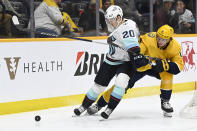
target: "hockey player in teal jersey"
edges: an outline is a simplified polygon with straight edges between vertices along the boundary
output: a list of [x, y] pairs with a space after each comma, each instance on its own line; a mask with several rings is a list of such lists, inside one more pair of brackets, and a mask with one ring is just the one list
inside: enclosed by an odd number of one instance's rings
[[[125, 93], [125, 90], [128, 84], [130, 77], [134, 74], [136, 67], [147, 65], [147, 63], [150, 61], [140, 54], [140, 50], [138, 41], [139, 37], [139, 31], [135, 22], [131, 20], [123, 18], [122, 10], [119, 6], [111, 5], [106, 11], [105, 18], [107, 23], [108, 29], [111, 33], [108, 38], [109, 48], [109, 52], [108, 52], [104, 62], [101, 66], [98, 72], [94, 81], [95, 83], [86, 94], [81, 106], [78, 108], [74, 109], [74, 113], [78, 116], [86, 110], [95, 102], [99, 95], [99, 94], [103, 92], [113, 77], [116, 77], [114, 87], [110, 96], [109, 101], [107, 107], [105, 111], [101, 113], [101, 116], [106, 119], [108, 118], [120, 101]], [[124, 50], [119, 48], [113, 45], [115, 44], [120, 47], [126, 49]]]

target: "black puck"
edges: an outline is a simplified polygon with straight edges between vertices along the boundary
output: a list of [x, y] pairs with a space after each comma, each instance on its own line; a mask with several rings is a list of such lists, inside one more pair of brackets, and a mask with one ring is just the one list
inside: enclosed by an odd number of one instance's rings
[[40, 121], [41, 119], [42, 118], [38, 115], [36, 116], [35, 117], [35, 121]]

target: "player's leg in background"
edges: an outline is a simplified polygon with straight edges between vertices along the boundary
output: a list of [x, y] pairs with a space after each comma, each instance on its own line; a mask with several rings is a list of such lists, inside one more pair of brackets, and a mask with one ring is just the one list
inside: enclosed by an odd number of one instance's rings
[[[167, 72], [164, 72], [160, 73], [160, 74], [151, 69], [144, 72], [140, 72], [143, 73], [149, 76], [154, 77], [160, 80], [161, 78], [161, 85], [160, 89], [161, 93], [160, 95], [161, 101], [161, 108], [164, 112], [164, 116], [168, 117], [172, 117], [173, 108], [171, 106], [169, 102], [171, 97], [172, 91], [172, 83], [173, 75]], [[135, 80], [135, 77], [134, 79], [131, 78], [130, 80], [131, 82], [130, 81], [130, 86], [132, 86], [132, 83], [135, 83], [134, 81], [131, 80]], [[137, 74], [133, 77], [139, 76], [138, 77], [140, 76], [140, 73], [135, 73]], [[139, 78], [136, 78], [137, 80]]]
[[160, 92], [161, 104], [161, 108], [163, 111], [163, 115], [166, 117], [172, 117], [173, 108], [171, 106], [169, 102], [171, 97], [172, 91], [172, 83], [173, 75], [167, 72], [164, 72], [160, 73], [160, 74], [151, 69], [147, 71], [147, 75], [152, 76], [150, 77], [154, 77], [158, 79], [161, 79], [161, 84], [160, 88], [161, 94]]
[[160, 96], [161, 100], [161, 109], [163, 110], [165, 118], [166, 117], [172, 117], [173, 108], [172, 107], [170, 103], [169, 103], [172, 93], [172, 86], [173, 74], [171, 74], [167, 72], [162, 72], [161, 74], [160, 72], [161, 82], [161, 86], [160, 88], [161, 92]]
[[86, 94], [81, 106], [78, 108], [74, 109], [74, 113], [79, 116], [79, 115], [91, 106], [97, 99], [100, 93], [102, 93], [108, 85], [112, 78], [115, 76], [117, 68], [121, 65], [110, 65], [105, 62], [101, 65], [101, 66], [98, 72], [94, 81], [95, 83]]

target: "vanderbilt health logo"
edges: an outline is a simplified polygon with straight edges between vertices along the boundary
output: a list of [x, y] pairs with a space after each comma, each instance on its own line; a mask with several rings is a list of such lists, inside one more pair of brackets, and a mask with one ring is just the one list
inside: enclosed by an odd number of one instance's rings
[[6, 62], [9, 74], [11, 80], [14, 80], [16, 75], [18, 65], [19, 59], [22, 57], [7, 57], [9, 58], [4, 58], [4, 59]]
[[105, 54], [99, 54], [101, 55], [95, 54], [90, 54], [87, 52], [78, 52], [77, 55], [76, 63], [77, 67], [77, 69], [74, 75], [75, 76], [79, 76], [84, 75], [86, 74], [91, 75], [93, 71], [91, 70], [94, 70], [94, 73], [97, 74], [99, 68], [102, 63], [103, 63]]

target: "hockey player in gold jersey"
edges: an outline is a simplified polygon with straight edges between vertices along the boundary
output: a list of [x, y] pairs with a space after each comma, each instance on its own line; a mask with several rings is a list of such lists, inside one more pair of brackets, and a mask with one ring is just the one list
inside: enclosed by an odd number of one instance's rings
[[[136, 73], [135, 73], [134, 77], [131, 77], [129, 83], [128, 88], [132, 88], [134, 85], [136, 81], [137, 81], [146, 75], [148, 75], [152, 77], [154, 77], [161, 80], [160, 90], [161, 92], [160, 96], [161, 100], [161, 108], [164, 112], [164, 116], [168, 117], [172, 117], [173, 108], [171, 106], [169, 102], [172, 93], [173, 75], [175, 75], [181, 72], [184, 66], [183, 60], [181, 54], [181, 47], [177, 41], [173, 38], [174, 31], [173, 28], [168, 25], [163, 25], [163, 26], [159, 28], [157, 32], [151, 32], [141, 36], [140, 39], [140, 53], [151, 57], [155, 57], [159, 59], [156, 60], [151, 62], [156, 63], [151, 65], [149, 64], [140, 68], [138, 68]], [[112, 87], [104, 93], [99, 99], [96, 104], [93, 105], [86, 111], [91, 115], [97, 112], [103, 107], [107, 104], [108, 100], [113, 89], [113, 87]]]

